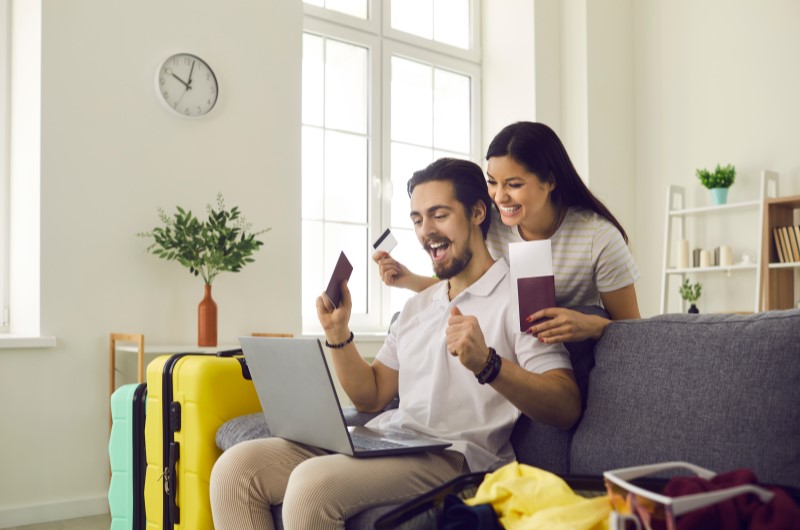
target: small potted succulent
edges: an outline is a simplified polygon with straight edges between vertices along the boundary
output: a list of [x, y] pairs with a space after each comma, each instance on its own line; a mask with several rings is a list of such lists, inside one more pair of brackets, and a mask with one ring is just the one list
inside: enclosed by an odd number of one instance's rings
[[734, 183], [736, 174], [735, 167], [731, 164], [722, 167], [718, 163], [713, 172], [706, 169], [697, 169], [696, 174], [702, 185], [711, 191], [712, 201], [713, 205], [721, 205], [726, 204], [728, 191], [729, 187]]
[[688, 278], [683, 280], [683, 282], [679, 290], [681, 296], [683, 300], [691, 304], [688, 313], [692, 313], [695, 314], [700, 312], [695, 303], [701, 295], [702, 287], [700, 283], [691, 284]]

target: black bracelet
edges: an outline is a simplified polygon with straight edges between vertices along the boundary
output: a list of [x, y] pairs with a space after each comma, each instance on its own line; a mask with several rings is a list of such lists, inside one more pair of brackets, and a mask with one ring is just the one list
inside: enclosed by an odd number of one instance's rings
[[354, 341], [354, 333], [351, 331], [349, 338], [345, 341], [341, 343], [337, 344], [330, 344], [326, 339], [325, 343], [326, 347], [330, 348], [331, 349], [340, 349]]
[[499, 374], [502, 362], [500, 357], [494, 348], [490, 347], [490, 354], [486, 366], [475, 376], [480, 384], [485, 384], [493, 382]]

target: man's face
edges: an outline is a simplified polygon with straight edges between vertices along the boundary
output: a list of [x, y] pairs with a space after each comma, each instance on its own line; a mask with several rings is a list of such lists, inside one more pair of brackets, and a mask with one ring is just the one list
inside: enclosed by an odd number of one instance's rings
[[411, 197], [411, 211], [410, 216], [418, 239], [431, 258], [435, 274], [442, 279], [449, 279], [463, 271], [472, 258], [473, 254], [470, 244], [473, 227], [465, 212], [464, 206], [455, 197], [453, 186], [449, 181], [430, 181], [416, 186]]

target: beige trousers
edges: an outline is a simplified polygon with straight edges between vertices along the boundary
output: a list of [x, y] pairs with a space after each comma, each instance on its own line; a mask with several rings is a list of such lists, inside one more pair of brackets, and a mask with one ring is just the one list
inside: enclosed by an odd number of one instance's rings
[[407, 500], [469, 471], [463, 455], [454, 451], [441, 451], [399, 456], [361, 459], [338, 454], [330, 454], [322, 450], [276, 438], [267, 438], [240, 443], [224, 452], [212, 469], [210, 493], [215, 530], [274, 529], [270, 506], [282, 504], [282, 517], [285, 530], [343, 529], [347, 518], [369, 507]]

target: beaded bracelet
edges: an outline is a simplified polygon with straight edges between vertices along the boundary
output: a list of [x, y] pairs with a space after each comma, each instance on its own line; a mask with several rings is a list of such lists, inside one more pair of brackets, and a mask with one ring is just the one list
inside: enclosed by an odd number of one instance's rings
[[490, 347], [490, 351], [486, 366], [475, 376], [480, 384], [491, 383], [499, 374], [502, 362], [500, 357], [494, 348]]
[[326, 339], [325, 343], [326, 347], [330, 348], [331, 349], [340, 349], [354, 341], [354, 333], [351, 331], [349, 338], [345, 341], [341, 343], [337, 344], [330, 344]]

